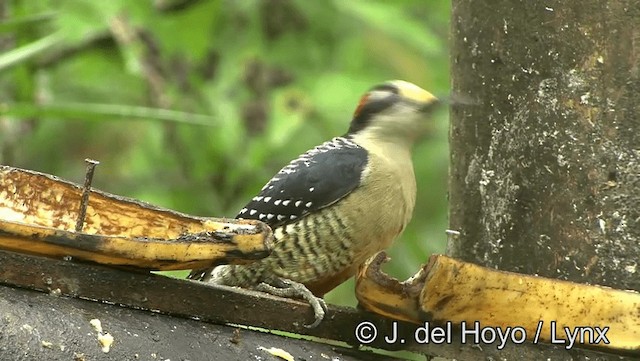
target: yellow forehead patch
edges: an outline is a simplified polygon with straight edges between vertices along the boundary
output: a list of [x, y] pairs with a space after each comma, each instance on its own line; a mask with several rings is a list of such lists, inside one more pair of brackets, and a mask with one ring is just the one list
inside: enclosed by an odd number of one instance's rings
[[394, 80], [390, 82], [390, 83], [397, 87], [401, 96], [410, 100], [417, 102], [424, 103], [428, 103], [432, 102], [437, 101], [437, 98], [427, 91], [416, 85], [412, 83], [406, 81], [400, 80]]

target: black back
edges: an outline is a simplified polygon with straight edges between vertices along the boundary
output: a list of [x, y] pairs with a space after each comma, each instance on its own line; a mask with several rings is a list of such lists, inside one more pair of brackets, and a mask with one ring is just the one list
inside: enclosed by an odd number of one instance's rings
[[281, 169], [263, 188], [259, 194], [255, 197], [242, 209], [237, 218], [262, 220], [273, 228], [294, 222], [298, 219], [310, 213], [330, 205], [336, 202], [347, 195], [360, 184], [361, 176], [368, 159], [366, 150], [344, 137], [336, 137], [308, 151]]

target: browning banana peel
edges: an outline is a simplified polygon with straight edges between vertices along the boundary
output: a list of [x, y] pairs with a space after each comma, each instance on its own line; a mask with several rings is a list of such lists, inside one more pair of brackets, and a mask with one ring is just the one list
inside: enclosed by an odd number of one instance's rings
[[575, 345], [624, 351], [640, 352], [640, 294], [633, 291], [618, 290], [609, 288], [496, 270], [457, 260], [441, 255], [433, 255], [427, 264], [412, 278], [402, 283], [380, 272], [380, 265], [388, 258], [381, 252], [360, 267], [356, 282], [356, 294], [361, 306], [370, 311], [389, 317], [422, 324], [427, 321], [442, 323], [449, 321], [456, 325], [466, 324], [469, 328], [477, 321], [481, 326], [505, 329], [517, 327], [523, 328], [529, 341], [548, 342], [562, 340], [568, 340], [579, 332], [587, 339], [604, 341], [598, 337], [597, 331], [606, 331], [606, 338], [609, 343], [601, 342], [594, 344], [584, 343]]
[[45, 174], [0, 165], [0, 249], [59, 258], [67, 256], [109, 265], [127, 266], [151, 270], [189, 269], [223, 263], [245, 263], [268, 256], [272, 245], [272, 233], [269, 227], [258, 221], [196, 217], [153, 206], [145, 203], [95, 190], [91, 190], [82, 232], [74, 231], [80, 206], [82, 190], [79, 186]]
[[[565, 331], [608, 329], [606, 333], [609, 344], [602, 342], [597, 345], [600, 347], [623, 350], [640, 350], [640, 293], [614, 289], [607, 287], [584, 284], [496, 270], [457, 260], [440, 255], [431, 258], [425, 284], [420, 297], [420, 304], [423, 312], [433, 320], [472, 323], [477, 320], [483, 326], [506, 328], [507, 327], [523, 327], [531, 340], [538, 333], [540, 341], [565, 340], [569, 338]], [[552, 331], [552, 321], [555, 326]]]
[[359, 268], [359, 272], [356, 276], [356, 296], [360, 305], [369, 311], [391, 318], [412, 322], [419, 322], [420, 316], [420, 311], [418, 301], [424, 280], [425, 275], [422, 269], [414, 276], [405, 282], [401, 282], [394, 278], [392, 278], [381, 272], [381, 265], [389, 260], [385, 252], [380, 252], [369, 259]]

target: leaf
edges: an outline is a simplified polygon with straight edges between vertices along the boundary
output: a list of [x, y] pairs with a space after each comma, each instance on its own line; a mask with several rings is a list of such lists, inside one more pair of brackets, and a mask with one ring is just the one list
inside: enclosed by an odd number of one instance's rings
[[178, 123], [184, 123], [194, 125], [203, 125], [210, 126], [217, 123], [215, 118], [211, 116], [177, 111], [158, 108], [151, 108], [118, 104], [73, 103], [56, 103], [43, 105], [30, 103], [6, 103], [0, 105], [0, 115], [10, 115], [16, 117], [47, 117], [74, 118], [88, 120], [95, 120], [107, 118], [114, 119], [129, 119], [133, 118], [155, 120]]
[[0, 72], [14, 66], [23, 63], [61, 43], [62, 37], [60, 33], [54, 33], [21, 47], [9, 51], [0, 55]]

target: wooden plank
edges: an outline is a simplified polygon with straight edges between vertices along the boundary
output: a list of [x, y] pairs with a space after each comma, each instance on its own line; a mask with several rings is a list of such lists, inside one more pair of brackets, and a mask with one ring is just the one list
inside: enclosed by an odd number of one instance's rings
[[[377, 330], [378, 334], [367, 346], [387, 350], [406, 350], [461, 360], [474, 360], [492, 357], [515, 359], [525, 350], [537, 350], [536, 356], [558, 360], [570, 359], [578, 354], [605, 359], [620, 359], [615, 356], [610, 356], [590, 351], [576, 350], [566, 350], [548, 345], [508, 344], [503, 350], [498, 350], [495, 344], [474, 345], [473, 342], [461, 343], [455, 332], [450, 343], [415, 343], [414, 338], [418, 325], [396, 321], [357, 309], [330, 306], [324, 321], [317, 327], [310, 329], [303, 326], [313, 321], [313, 312], [308, 304], [251, 291], [146, 273], [139, 273], [90, 264], [84, 264], [0, 251], [0, 284], [9, 285], [104, 302], [136, 309], [152, 310], [161, 313], [191, 319], [192, 324], [208, 327], [205, 321], [220, 324], [235, 324], [289, 332], [331, 340], [343, 341], [351, 345], [359, 345], [356, 335], [357, 326], [367, 322]], [[391, 343], [385, 336], [392, 337], [397, 329], [397, 340]]]
[[[229, 361], [238, 360], [248, 360], [283, 361], [262, 349], [279, 348], [294, 356], [296, 360], [327, 360], [323, 356], [344, 361], [399, 361], [395, 357], [375, 355], [371, 353], [304, 340], [293, 339], [272, 334], [207, 323], [109, 304], [47, 294], [25, 289], [0, 286], [0, 361], [27, 361], [40, 360], [57, 361], [84, 360], [88, 361], [111, 360], [190, 360], [194, 361], [219, 360]], [[104, 353], [98, 341], [98, 333], [90, 323], [91, 319], [99, 319], [104, 332], [114, 337], [108, 353]]]
[[352, 344], [358, 344], [353, 332], [345, 332], [364, 320], [374, 321], [386, 329], [391, 329], [391, 321], [372, 314], [343, 307], [331, 307], [321, 325], [311, 330], [303, 325], [313, 322], [313, 312], [307, 303], [281, 298], [258, 292], [188, 280], [176, 279], [154, 274], [133, 272], [95, 265], [68, 262], [4, 251], [0, 251], [0, 283], [43, 291], [125, 305], [131, 307], [158, 311], [168, 314], [200, 319], [209, 322], [238, 324], [278, 330], [343, 341]]

